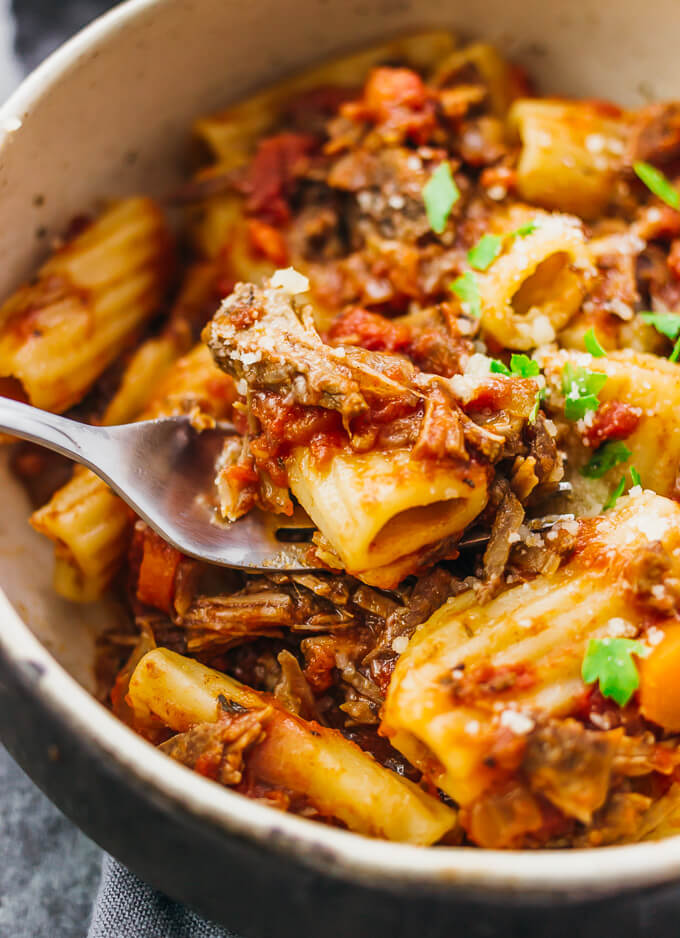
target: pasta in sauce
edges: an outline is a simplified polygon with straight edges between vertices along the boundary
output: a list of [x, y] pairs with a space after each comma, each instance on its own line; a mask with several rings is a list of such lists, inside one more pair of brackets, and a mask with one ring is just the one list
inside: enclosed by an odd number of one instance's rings
[[[525, 73], [484, 42], [461, 46], [445, 32], [427, 32], [373, 47], [291, 78], [194, 125], [202, 160], [173, 200], [181, 206], [183, 230], [172, 233], [163, 207], [142, 196], [114, 202], [95, 219], [77, 219], [36, 276], [0, 306], [0, 391], [47, 409], [104, 424], [186, 413], [199, 430], [229, 418], [239, 433], [225, 438], [212, 495], [224, 519], [232, 522], [255, 508], [285, 516], [304, 509], [316, 530], [308, 548], [313, 573], [242, 574], [184, 557], [141, 522], [96, 476], [79, 467], [66, 479], [60, 460], [27, 444], [15, 444], [11, 462], [37, 503], [31, 524], [55, 543], [55, 590], [70, 600], [86, 603], [112, 591], [125, 603], [128, 623], [101, 639], [101, 695], [121, 719], [176, 761], [250, 798], [361, 834], [420, 845], [457, 844], [499, 849], [596, 846], [665, 836], [680, 826], [680, 363], [680, 104], [659, 102], [631, 112], [606, 102], [538, 97]], [[464, 550], [460, 540], [471, 531], [490, 532], [482, 547]]]

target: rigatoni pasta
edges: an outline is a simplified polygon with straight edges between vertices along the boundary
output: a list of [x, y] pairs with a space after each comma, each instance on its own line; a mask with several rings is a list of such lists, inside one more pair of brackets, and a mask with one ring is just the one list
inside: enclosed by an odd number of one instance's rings
[[82, 232], [59, 249], [41, 269], [35, 282], [22, 287], [0, 307], [0, 376], [16, 382], [16, 393], [36, 406], [60, 412], [78, 403], [107, 366], [138, 336], [145, 323], [160, 307], [168, 288], [171, 271], [170, 233], [161, 213], [151, 200], [140, 198], [116, 202]]
[[[80, 469], [41, 505], [31, 522], [55, 543], [57, 592], [81, 603], [113, 594], [126, 620], [100, 641], [105, 673], [118, 673], [109, 694], [113, 712], [169, 757], [248, 798], [360, 834], [421, 845], [458, 844], [497, 849], [567, 848], [648, 840], [677, 831], [680, 758], [680, 189], [674, 176], [680, 143], [676, 103], [625, 111], [604, 102], [537, 97], [523, 69], [483, 41], [460, 46], [445, 31], [429, 31], [384, 43], [306, 72], [195, 122], [198, 165], [177, 193], [180, 277], [170, 277], [168, 228], [157, 205], [139, 197], [115, 203], [63, 247], [0, 310], [1, 390], [79, 419], [107, 423], [184, 414], [199, 432], [223, 433], [212, 489], [195, 495], [225, 525], [255, 510], [281, 539], [305, 540], [306, 571], [239, 572], [185, 557], [138, 519], [94, 474]], [[14, 470], [33, 483], [48, 464], [30, 446], [13, 454]]]
[[[54, 588], [62, 597], [79, 602], [90, 602], [101, 597], [120, 568], [129, 542], [133, 516], [128, 507], [106, 484], [89, 470], [78, 466], [72, 479], [54, 494], [48, 503], [33, 514], [31, 521], [36, 530], [55, 541], [55, 565]], [[140, 407], [140, 397], [130, 402], [129, 373], [124, 376], [121, 387], [109, 406], [107, 416], [128, 421], [186, 414], [198, 419], [203, 416], [213, 420], [229, 413], [233, 397], [233, 383], [217, 370], [204, 347], [200, 346], [171, 366], [160, 369], [153, 377], [159, 382], [146, 385], [146, 399]], [[146, 355], [154, 356], [158, 349], [156, 344], [152, 349], [142, 346], [143, 362], [136, 356], [129, 366], [134, 370], [147, 365]]]

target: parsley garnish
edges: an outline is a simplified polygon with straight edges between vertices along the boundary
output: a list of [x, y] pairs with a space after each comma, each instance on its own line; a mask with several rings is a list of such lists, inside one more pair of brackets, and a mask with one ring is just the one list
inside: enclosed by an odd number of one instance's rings
[[620, 706], [626, 705], [639, 685], [639, 673], [631, 655], [646, 657], [650, 651], [642, 642], [623, 638], [590, 639], [582, 665], [581, 675], [584, 682], [588, 684], [598, 682], [601, 694], [612, 699]]
[[603, 511], [606, 511], [614, 507], [620, 496], [623, 495], [625, 487], [625, 475], [621, 477], [621, 478], [617, 486], [603, 505]]
[[510, 367], [506, 366], [503, 362], [497, 359], [492, 359], [489, 370], [493, 373], [498, 373], [508, 376], [526, 378], [535, 377], [540, 374], [540, 369], [538, 363], [524, 354], [518, 353], [513, 353], [510, 362]]
[[432, 229], [438, 234], [443, 233], [452, 207], [459, 200], [460, 192], [455, 182], [449, 162], [443, 162], [434, 171], [423, 189], [423, 197], [429, 223]]
[[490, 371], [493, 373], [498, 373], [510, 377], [512, 374], [511, 370], [501, 361], [497, 359], [492, 359], [490, 366]]
[[538, 363], [524, 354], [518, 353], [512, 353], [510, 364], [511, 373], [516, 376], [526, 378], [538, 376], [540, 372]]
[[633, 164], [634, 171], [638, 177], [647, 187], [656, 196], [672, 208], [677, 210], [680, 209], [680, 194], [677, 190], [662, 172], [650, 164], [642, 161], [638, 161]]
[[528, 418], [528, 424], [534, 424], [537, 418], [541, 402], [545, 399], [547, 392], [547, 388], [542, 388], [537, 391], [534, 404]]
[[501, 252], [503, 241], [502, 237], [492, 234], [486, 234], [468, 251], [467, 260], [473, 268], [480, 271], [485, 271]]
[[671, 340], [676, 340], [674, 347], [669, 356], [669, 361], [676, 362], [680, 354], [680, 315], [672, 313], [641, 312], [639, 315], [643, 322], [651, 325], [659, 332], [667, 337]]
[[[501, 252], [503, 245], [504, 237], [492, 234], [485, 234], [468, 252], [467, 258], [470, 266], [479, 271], [486, 271], [491, 264]], [[526, 237], [540, 226], [535, 222], [528, 222], [505, 236], [511, 238], [520, 237]]]
[[593, 328], [590, 328], [584, 336], [584, 342], [586, 350], [594, 357], [597, 358], [606, 356], [606, 352], [600, 344], [596, 336]]
[[565, 398], [565, 415], [568, 420], [575, 421], [583, 418], [588, 411], [597, 411], [600, 402], [597, 396], [608, 378], [604, 373], [590, 371], [583, 367], [567, 362], [562, 371], [562, 387]]
[[630, 467], [630, 473], [633, 484], [633, 486], [641, 486], [641, 479], [640, 475], [638, 471], [635, 467]]
[[536, 222], [532, 221], [524, 224], [511, 233], [511, 236], [516, 237], [525, 237], [537, 230], [540, 225]]
[[651, 325], [659, 332], [672, 340], [676, 339], [680, 333], [680, 315], [673, 313], [642, 312], [638, 314], [644, 322]]
[[600, 478], [613, 467], [628, 460], [633, 452], [621, 441], [612, 442], [605, 443], [598, 448], [589, 461], [581, 470], [581, 474], [588, 478]]
[[466, 312], [478, 319], [481, 315], [480, 297], [476, 277], [472, 272], [467, 271], [456, 279], [450, 286], [451, 289], [467, 307]]

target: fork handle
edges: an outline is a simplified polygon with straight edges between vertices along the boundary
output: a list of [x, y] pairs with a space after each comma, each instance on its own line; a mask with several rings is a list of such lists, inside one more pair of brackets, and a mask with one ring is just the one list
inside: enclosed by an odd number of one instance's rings
[[39, 444], [68, 457], [91, 468], [93, 465], [89, 456], [95, 443], [100, 444], [109, 438], [105, 428], [96, 427], [78, 422], [5, 397], [0, 397], [0, 430], [25, 440]]

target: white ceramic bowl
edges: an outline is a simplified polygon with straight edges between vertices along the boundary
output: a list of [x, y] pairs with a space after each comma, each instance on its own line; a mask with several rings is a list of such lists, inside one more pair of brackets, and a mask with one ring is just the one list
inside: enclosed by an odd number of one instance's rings
[[[470, 849], [422, 849], [370, 840], [270, 810], [206, 781], [158, 753], [121, 724], [91, 697], [94, 634], [107, 622], [105, 607], [73, 607], [51, 592], [51, 547], [27, 528], [28, 504], [19, 486], [2, 470], [2, 511], [0, 523], [0, 719], [0, 729], [10, 749], [52, 797], [90, 833], [159, 886], [240, 927], [267, 934], [293, 934], [291, 922], [311, 901], [312, 883], [325, 883], [326, 893], [346, 897], [343, 910], [325, 907], [329, 922], [364, 915], [371, 896], [386, 895], [386, 908], [427, 894], [444, 915], [463, 896], [508, 901], [584, 898], [671, 882], [680, 872], [680, 837], [658, 843], [583, 851], [502, 853]], [[129, 0], [79, 34], [31, 75], [0, 111], [0, 296], [10, 291], [44, 255], [49, 239], [73, 216], [91, 208], [101, 197], [141, 191], [162, 196], [178, 178], [191, 120], [295, 68], [386, 35], [435, 24], [491, 39], [530, 68], [544, 90], [598, 97], [639, 105], [646, 96], [671, 97], [680, 90], [680, 4], [675, 0], [604, 3], [598, 0], [488, 0], [472, 8], [462, 0], [298, 0], [294, 5], [280, 0]], [[271, 888], [271, 876], [280, 884], [278, 924], [263, 924], [266, 909], [247, 911], [242, 889]], [[222, 865], [238, 888], [221, 891], [200, 857]], [[235, 863], [249, 863], [250, 878], [238, 879]], [[325, 934], [343, 933], [329, 924]], [[369, 933], [383, 933], [374, 921]]]

